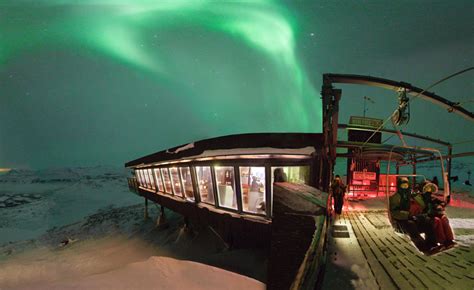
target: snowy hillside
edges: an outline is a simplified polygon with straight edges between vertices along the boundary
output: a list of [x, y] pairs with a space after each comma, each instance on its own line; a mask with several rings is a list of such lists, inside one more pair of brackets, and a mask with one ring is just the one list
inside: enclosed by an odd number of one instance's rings
[[102, 167], [93, 167], [91, 168], [70, 168], [34, 171], [28, 170], [12, 170], [5, 174], [0, 175], [0, 233], [0, 245], [7, 242], [33, 238], [43, 233], [48, 229], [76, 222], [104, 207], [119, 207], [139, 203], [142, 199], [128, 191], [126, 180], [127, 172], [124, 168]]
[[192, 230], [185, 230], [182, 217], [170, 211], [166, 212], [169, 224], [168, 228], [155, 228], [158, 215], [158, 207], [151, 205], [149, 209], [150, 219], [144, 220], [142, 198], [128, 191], [126, 180], [127, 172], [120, 168], [96, 167], [38, 171], [14, 171], [0, 176], [0, 288], [29, 289], [97, 288], [114, 289], [149, 289], [152, 284], [154, 289], [249, 289], [264, 289], [266, 270], [266, 255], [260, 249], [230, 250], [210, 228], [192, 225]]

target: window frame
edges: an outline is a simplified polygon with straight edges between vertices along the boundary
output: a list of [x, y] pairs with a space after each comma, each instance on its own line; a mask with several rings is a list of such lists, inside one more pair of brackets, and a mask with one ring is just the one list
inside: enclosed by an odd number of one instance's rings
[[145, 180], [145, 178], [143, 169], [139, 169], [139, 171], [142, 183], [141, 186], [145, 188], [147, 188], [146, 178]]
[[[199, 198], [199, 202], [205, 203], [206, 204], [215, 206], [217, 209], [216, 200], [217, 202], [216, 195], [216, 190], [215, 185], [213, 179], [214, 179], [214, 175], [212, 165], [204, 164], [206, 165], [202, 165], [198, 164], [200, 165], [192, 166], [193, 171], [195, 171], [196, 183], [196, 184], [198, 191], [197, 191]], [[214, 199], [213, 203], [206, 201], [202, 200], [201, 194], [201, 190], [199, 186], [199, 179], [196, 166], [197, 167], [208, 167], [210, 171], [211, 176], [210, 177], [212, 192]]]
[[[171, 179], [171, 175], [168, 167], [161, 167], [161, 171], [164, 184], [164, 193], [168, 194], [172, 196], [174, 196], [173, 188]], [[171, 192], [168, 192], [166, 185], [165, 176], [165, 174], [163, 174], [163, 171], [166, 171], [168, 174], [169, 180], [170, 182]]]
[[[157, 184], [157, 192], [164, 192], [164, 184], [162, 178], [161, 169], [158, 167], [154, 167], [153, 170], [154, 177]], [[156, 172], [160, 173], [159, 174], [159, 176], [157, 176]]]
[[[237, 180], [235, 173], [235, 167], [237, 166], [224, 166], [219, 164], [212, 166], [212, 167], [214, 171], [214, 181], [216, 189], [216, 194], [215, 194], [217, 198], [216, 202], [216, 206], [219, 208], [236, 212], [241, 213], [241, 211], [239, 207], [239, 197], [238, 195], [236, 186]], [[236, 200], [236, 208], [229, 207], [221, 205], [220, 202], [218, 188], [217, 175], [215, 174], [216, 170], [216, 167], [228, 168], [232, 168], [233, 172], [233, 181], [234, 185], [233, 189]]]
[[153, 169], [151, 168], [147, 168], [147, 174], [149, 177], [150, 181], [151, 189], [156, 191], [156, 185], [155, 180], [153, 174]]
[[[169, 170], [170, 177], [172, 189], [174, 194], [174, 196], [182, 198], [184, 198], [184, 191], [183, 191], [181, 179], [180, 174], [179, 167], [175, 166], [173, 166], [168, 168]], [[175, 188], [175, 181], [174, 183], [172, 172], [171, 174], [172, 169], [176, 169], [177, 171], [178, 183], [180, 187], [180, 189], [181, 195], [177, 193], [176, 189]]]
[[[194, 187], [193, 180], [191, 172], [191, 167], [189, 166], [180, 166], [182, 167], [178, 167], [178, 173], [181, 180], [181, 185], [184, 199], [190, 202], [196, 202], [195, 197]], [[191, 199], [187, 197], [185, 184], [184, 183], [185, 181], [182, 175], [182, 169], [188, 169], [190, 177], [191, 177], [191, 182], [192, 194], [193, 198]]]
[[[261, 216], [268, 216], [268, 202], [267, 195], [268, 190], [267, 185], [267, 181], [268, 177], [267, 172], [267, 167], [269, 166], [254, 166], [248, 165], [250, 166], [240, 165], [242, 166], [238, 166], [239, 176], [239, 187], [241, 191], [240, 193], [241, 209], [241, 213], [246, 214]], [[241, 171], [239, 170], [244, 167], [248, 167], [250, 173], [250, 168], [255, 167], [259, 168], [263, 168], [264, 172], [265, 179], [264, 182], [264, 190], [263, 194], [265, 203], [265, 212], [263, 213], [253, 212], [249, 211], [245, 211], [243, 207], [243, 201], [242, 184], [240, 179]]]

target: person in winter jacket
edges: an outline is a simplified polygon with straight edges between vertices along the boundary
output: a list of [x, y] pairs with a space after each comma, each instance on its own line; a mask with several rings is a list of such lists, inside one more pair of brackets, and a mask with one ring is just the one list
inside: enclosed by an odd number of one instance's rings
[[341, 214], [344, 201], [344, 198], [346, 187], [342, 181], [339, 175], [336, 175], [334, 179], [331, 183], [331, 187], [332, 195], [334, 199], [334, 206], [336, 214]]
[[433, 227], [436, 237], [436, 241], [445, 247], [450, 248], [454, 246], [455, 244], [453, 232], [450, 226], [449, 221], [445, 213], [444, 208], [443, 202], [438, 199], [434, 194], [438, 191], [438, 187], [433, 183], [426, 183], [423, 188], [423, 199], [426, 204], [425, 213], [430, 216], [433, 221]]
[[[390, 210], [390, 214], [392, 219], [402, 230], [408, 234], [415, 245], [420, 251], [427, 252], [433, 251], [436, 246], [436, 240], [432, 222], [429, 217], [429, 216], [422, 214], [426, 207], [423, 198], [420, 194], [412, 194], [409, 184], [408, 178], [402, 177], [397, 180], [397, 192], [389, 198]], [[425, 238], [421, 237], [421, 233], [425, 233]]]

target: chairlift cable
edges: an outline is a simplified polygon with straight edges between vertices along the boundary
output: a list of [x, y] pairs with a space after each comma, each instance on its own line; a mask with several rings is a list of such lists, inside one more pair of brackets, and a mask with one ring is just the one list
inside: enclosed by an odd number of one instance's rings
[[470, 67], [465, 69], [464, 69], [448, 76], [434, 83], [427, 88], [423, 90], [413, 97], [411, 98], [411, 102], [412, 101], [420, 95], [437, 85], [451, 78], [466, 72], [472, 70], [474, 70], [474, 67]]
[[[449, 144], [452, 146], [455, 145], [465, 144], [474, 142], [474, 139], [469, 139], [471, 140], [466, 140], [459, 142]], [[436, 146], [438, 147], [434, 147], [437, 148], [443, 148], [447, 146]]]
[[[450, 75], [434, 83], [427, 88], [423, 90], [413, 97], [411, 98], [411, 102], [412, 101], [420, 95], [428, 90], [441, 83], [453, 77], [474, 69], [474, 67], [470, 67]], [[397, 110], [395, 110], [369, 137], [362, 145], [363, 148], [373, 136], [380, 131], [383, 127], [392, 117]]]
[[456, 145], [468, 143], [474, 142], [474, 139], [470, 139], [472, 140], [467, 140], [451, 144], [452, 145]]
[[382, 144], [386, 144], [384, 143], [387, 142], [389, 140], [394, 136], [396, 135], [391, 134], [393, 135], [391, 135], [383, 141], [382, 140]]

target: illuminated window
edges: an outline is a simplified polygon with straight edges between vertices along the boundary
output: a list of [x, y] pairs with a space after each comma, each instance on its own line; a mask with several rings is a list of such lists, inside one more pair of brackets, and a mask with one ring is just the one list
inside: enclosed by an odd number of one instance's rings
[[240, 179], [241, 185], [242, 201], [243, 211], [246, 212], [261, 214], [265, 214], [266, 205], [265, 200], [265, 167], [240, 167]]
[[192, 180], [190, 168], [188, 167], [181, 167], [180, 169], [182, 184], [184, 191], [186, 199], [193, 201], [194, 201], [194, 193]]
[[144, 169], [143, 172], [144, 178], [145, 176], [146, 186], [147, 188], [151, 188], [151, 184], [150, 177], [148, 174], [148, 169]]
[[147, 172], [148, 178], [149, 176], [150, 184], [152, 189], [156, 190], [154, 179], [152, 172], [152, 169], [148, 169]]
[[142, 184], [140, 184], [144, 187], [147, 187], [147, 184], [144, 173], [144, 170], [139, 170], [139, 171], [141, 178]]
[[174, 194], [179, 196], [183, 196], [183, 193], [180, 180], [178, 168], [174, 167], [169, 169], [170, 170], [172, 185], [174, 190]]
[[309, 172], [310, 170], [309, 166], [282, 166], [278, 167], [272, 167], [271, 192], [273, 197], [273, 182], [287, 182], [301, 184], [309, 184]]
[[142, 175], [141, 174], [141, 170], [136, 169], [138, 170], [135, 171], [136, 177], [138, 181], [139, 186], [144, 186], [143, 183]]
[[282, 166], [278, 167], [272, 167], [272, 182], [286, 182], [302, 184], [308, 184], [309, 180], [309, 166]]
[[233, 167], [224, 167], [216, 166], [215, 169], [216, 181], [218, 196], [219, 204], [220, 206], [235, 209], [237, 209], [237, 201], [235, 189], [235, 184], [234, 171]]
[[165, 190], [165, 192], [171, 194], [173, 193], [172, 190], [171, 182], [169, 173], [168, 168], [161, 168], [161, 170], [163, 178]]
[[164, 192], [163, 182], [162, 181], [161, 177], [161, 173], [159, 169], [154, 169], [155, 177], [157, 181], [158, 189], [160, 191]]
[[211, 204], [215, 204], [213, 186], [210, 167], [202, 167], [196, 166], [198, 167], [195, 167], [197, 179], [199, 187], [199, 191], [200, 197], [202, 202], [205, 202]]

